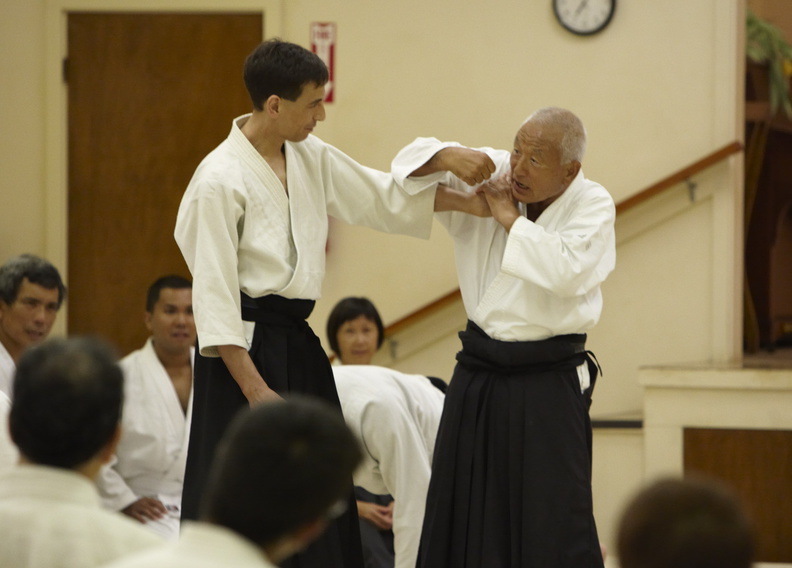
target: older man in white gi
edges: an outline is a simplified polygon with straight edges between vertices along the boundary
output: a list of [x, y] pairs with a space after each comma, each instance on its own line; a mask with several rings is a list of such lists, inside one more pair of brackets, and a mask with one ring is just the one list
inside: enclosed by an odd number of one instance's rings
[[165, 538], [175, 539], [179, 536], [180, 507], [190, 423], [190, 406], [192, 395], [192, 365], [196, 335], [192, 311], [191, 282], [179, 276], [165, 276], [154, 282], [149, 289], [146, 304], [145, 322], [151, 334], [143, 348], [128, 355], [120, 362], [126, 379], [122, 436], [113, 462], [104, 468], [98, 483], [105, 507], [123, 512]]
[[577, 116], [562, 108], [543, 108], [531, 115], [517, 131], [511, 152], [489, 148], [473, 149], [420, 137], [396, 156], [391, 170], [397, 179], [423, 175], [426, 183], [441, 182], [460, 199], [488, 207], [493, 217], [481, 219], [452, 213], [437, 215], [454, 239], [460, 289], [469, 320], [448, 392], [438, 436], [418, 566], [425, 568], [508, 566], [515, 568], [601, 568], [603, 563], [592, 510], [591, 479], [591, 428], [588, 412], [596, 367], [585, 351], [586, 332], [598, 322], [602, 308], [601, 284], [615, 266], [614, 203], [606, 189], [584, 177], [581, 166], [586, 144], [585, 128]]
[[30, 254], [23, 254], [9, 260], [0, 267], [0, 391], [6, 394], [8, 399], [13, 399], [12, 384], [16, 364], [25, 349], [47, 338], [66, 295], [66, 288], [57, 269], [48, 261]]
[[395, 559], [395, 568], [414, 568], [417, 556], [435, 441], [445, 395], [424, 376], [404, 374], [394, 370], [372, 365], [342, 365], [334, 368], [335, 381], [345, 420], [354, 433], [361, 439], [364, 452], [362, 464], [354, 473], [354, 483], [375, 494], [391, 494], [394, 499], [393, 524]]

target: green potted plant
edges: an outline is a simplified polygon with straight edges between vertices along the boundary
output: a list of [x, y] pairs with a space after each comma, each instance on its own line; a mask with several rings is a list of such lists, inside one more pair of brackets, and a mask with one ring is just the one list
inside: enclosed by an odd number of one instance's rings
[[754, 63], [767, 66], [768, 76], [769, 101], [771, 111], [774, 115], [780, 108], [788, 118], [792, 118], [792, 101], [790, 97], [790, 76], [792, 76], [792, 47], [785, 40], [781, 30], [756, 15], [748, 8], [746, 24], [746, 54], [748, 59]]

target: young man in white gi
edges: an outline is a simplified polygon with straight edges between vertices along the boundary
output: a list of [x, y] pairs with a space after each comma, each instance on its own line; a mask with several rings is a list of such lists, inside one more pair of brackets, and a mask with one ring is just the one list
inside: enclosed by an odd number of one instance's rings
[[66, 295], [66, 288], [57, 269], [48, 261], [30, 254], [23, 254], [9, 260], [0, 267], [0, 393], [4, 393], [8, 399], [13, 399], [12, 382], [16, 364], [25, 349], [47, 338]]
[[172, 275], [160, 278], [151, 285], [147, 293], [145, 323], [151, 334], [144, 347], [126, 356], [120, 363], [125, 377], [125, 399], [122, 423], [122, 435], [113, 461], [105, 467], [97, 481], [104, 505], [111, 509], [120, 511], [146, 525], [150, 530], [168, 539], [178, 539], [179, 531], [181, 498], [189, 435], [192, 393], [194, 348], [196, 337], [193, 315], [191, 283], [183, 277]]
[[392, 531], [394, 535], [395, 568], [415, 568], [436, 436], [443, 406], [444, 394], [424, 376], [404, 374], [388, 368], [372, 365], [343, 365], [334, 367], [335, 381], [345, 420], [361, 441], [364, 450], [362, 464], [354, 473], [354, 483], [375, 494], [390, 494], [394, 500]]
[[448, 390], [435, 453], [418, 565], [423, 568], [474, 568], [483, 567], [542, 568], [603, 567], [592, 509], [590, 465], [591, 431], [588, 411], [596, 368], [585, 352], [586, 332], [598, 322], [602, 307], [601, 284], [615, 266], [614, 203], [605, 188], [585, 178], [581, 169], [586, 139], [583, 123], [568, 110], [547, 107], [532, 114], [517, 132], [512, 152], [484, 148], [477, 150], [420, 137], [400, 152], [392, 164], [393, 177], [423, 176], [427, 183], [443, 182], [459, 200], [488, 205], [493, 217], [483, 219], [451, 213], [437, 215], [454, 239], [460, 287], [469, 322], [461, 337], [463, 347]]
[[20, 358], [14, 381], [14, 398], [9, 421], [10, 434], [20, 451], [20, 464], [0, 475], [0, 566], [18, 568], [93, 568], [142, 549], [163, 545], [164, 541], [127, 517], [102, 508], [93, 481], [102, 467], [112, 456], [120, 434], [120, 423], [123, 395], [123, 376], [111, 349], [94, 339], [73, 338], [50, 340], [30, 348]]
[[232, 423], [218, 448], [202, 501], [200, 522], [187, 521], [180, 541], [156, 550], [147, 551], [112, 564], [110, 568], [275, 568], [316, 538], [343, 509], [349, 489], [349, 478], [362, 457], [359, 444], [336, 410], [322, 401], [300, 396], [263, 404], [249, 410], [243, 410]]
[[[193, 416], [182, 506], [182, 518], [194, 518], [215, 446], [231, 418], [240, 408], [279, 398], [280, 394], [295, 392], [317, 396], [339, 406], [330, 364], [320, 342], [306, 322], [321, 291], [329, 215], [350, 223], [368, 226], [382, 231], [429, 237], [434, 208], [445, 209], [444, 194], [437, 203], [434, 186], [405, 182], [402, 190], [389, 175], [363, 166], [311, 134], [318, 122], [325, 119], [324, 88], [329, 73], [319, 57], [297, 45], [273, 39], [258, 46], [245, 62], [244, 79], [254, 108], [251, 114], [234, 119], [229, 136], [200, 163], [182, 199], [176, 222], [175, 237], [193, 276], [195, 311], [199, 350], [196, 360]], [[323, 537], [286, 565], [307, 568], [318, 566], [356, 568], [362, 565], [356, 510], [352, 508], [326, 531]]]

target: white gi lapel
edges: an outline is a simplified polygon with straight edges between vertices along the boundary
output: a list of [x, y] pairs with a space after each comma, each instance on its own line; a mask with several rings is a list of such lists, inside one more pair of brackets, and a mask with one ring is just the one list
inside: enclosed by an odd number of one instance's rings
[[167, 417], [169, 429], [173, 438], [181, 438], [185, 429], [185, 415], [169, 375], [159, 360], [153, 347], [153, 343], [150, 338], [143, 350], [142, 365], [145, 384], [144, 388], [152, 392], [152, 397], [146, 397], [150, 400], [161, 400], [163, 408]]
[[325, 267], [325, 252], [328, 230], [328, 222], [324, 184], [329, 183], [321, 175], [321, 162], [321, 141], [310, 135], [305, 141], [297, 143], [286, 142], [285, 147], [289, 193], [290, 226], [296, 253], [296, 260], [291, 280], [282, 291], [286, 297], [312, 299], [316, 297], [315, 284], [323, 279]]
[[259, 179], [260, 183], [253, 185], [257, 188], [261, 188], [262, 192], [250, 191], [248, 197], [247, 209], [264, 209], [271, 214], [273, 210], [277, 210], [285, 222], [289, 222], [289, 199], [280, 180], [266, 161], [253, 146], [241, 131], [238, 124], [247, 117], [240, 117], [234, 121], [232, 129], [228, 139], [233, 146], [237, 154], [253, 174]]

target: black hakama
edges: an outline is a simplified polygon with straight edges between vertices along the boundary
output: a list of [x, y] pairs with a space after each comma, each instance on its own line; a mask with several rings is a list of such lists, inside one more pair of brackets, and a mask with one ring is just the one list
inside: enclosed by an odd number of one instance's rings
[[591, 486], [591, 428], [588, 412], [591, 388], [582, 394], [576, 367], [588, 360], [593, 385], [597, 370], [585, 351], [585, 335], [566, 335], [542, 341], [502, 342], [491, 339], [471, 321], [461, 336], [463, 348], [447, 393], [436, 445], [418, 561], [419, 568], [603, 568], [603, 564], [593, 514]]
[[[331, 366], [318, 338], [306, 321], [316, 303], [310, 300], [288, 299], [274, 295], [253, 299], [242, 294], [242, 320], [256, 322], [250, 353], [251, 358], [269, 387], [282, 396], [292, 393], [314, 396], [325, 400], [341, 411]], [[230, 422], [240, 410], [249, 407], [248, 401], [220, 358], [202, 357], [198, 348], [194, 369], [193, 411], [182, 501], [182, 520], [198, 519], [200, 501], [216, 447]], [[363, 566], [356, 506], [350, 478], [349, 509], [329, 525], [323, 535], [301, 553], [281, 563], [283, 568], [358, 568]]]

